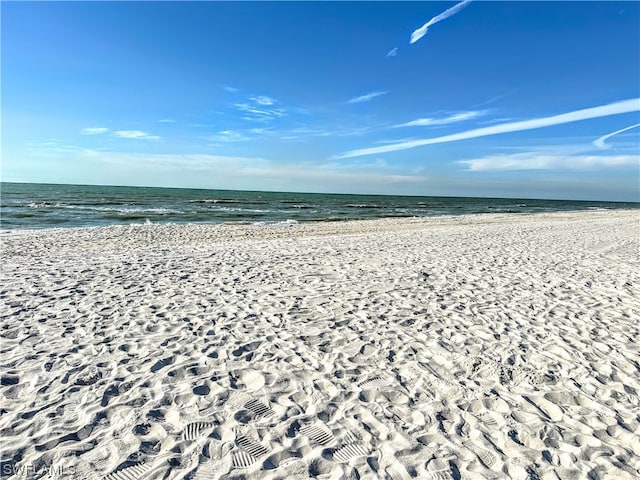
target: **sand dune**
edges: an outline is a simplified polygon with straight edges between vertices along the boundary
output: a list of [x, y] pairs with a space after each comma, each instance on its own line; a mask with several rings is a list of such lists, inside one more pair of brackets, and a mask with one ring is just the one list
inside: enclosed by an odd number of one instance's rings
[[277, 226], [146, 225], [28, 232], [2, 237], [2, 290], [0, 428], [3, 478], [162, 479], [400, 479], [497, 478], [532, 479], [639, 478], [640, 472], [640, 216], [636, 210], [528, 215], [492, 215]]

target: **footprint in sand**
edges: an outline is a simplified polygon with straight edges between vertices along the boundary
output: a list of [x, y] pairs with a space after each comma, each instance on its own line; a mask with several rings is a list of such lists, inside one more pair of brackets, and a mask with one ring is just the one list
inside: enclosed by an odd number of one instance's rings
[[490, 428], [492, 431], [500, 427], [500, 423], [497, 417], [494, 413], [485, 411], [486, 412], [481, 412], [474, 416], [485, 426]]
[[452, 476], [451, 458], [434, 458], [428, 462], [427, 467], [427, 478], [430, 480], [449, 480], [456, 477]]
[[157, 361], [150, 369], [151, 373], [155, 373], [165, 367], [173, 364], [176, 358], [172, 357], [167, 357]]
[[471, 449], [473, 453], [477, 456], [480, 461], [485, 467], [489, 469], [493, 469], [497, 462], [497, 457], [491, 452], [481, 447], [473, 446]]
[[314, 423], [300, 428], [299, 433], [308, 437], [312, 440], [318, 443], [323, 446], [331, 446], [335, 442], [335, 438], [332, 432], [323, 422], [318, 421]]
[[231, 452], [232, 464], [233, 468], [240, 469], [246, 469], [250, 467], [256, 463], [258, 459], [249, 453], [245, 451], [240, 449], [236, 449]]
[[193, 441], [204, 437], [209, 435], [213, 430], [214, 424], [210, 422], [194, 422], [186, 425], [182, 433], [181, 438], [182, 440]]
[[254, 457], [259, 458], [268, 453], [269, 453], [269, 449], [264, 446], [256, 439], [247, 434], [241, 434], [236, 437], [236, 445], [240, 448]]
[[332, 456], [335, 461], [343, 463], [346, 463], [355, 458], [367, 456], [371, 453], [371, 450], [361, 443], [351, 443], [340, 447], [333, 452]]
[[124, 468], [118, 471], [112, 473], [105, 477], [105, 480], [141, 480], [147, 477], [148, 473], [152, 470], [152, 466], [144, 463], [140, 463], [138, 464]]
[[358, 387], [363, 390], [373, 389], [376, 388], [388, 386], [390, 383], [389, 381], [380, 376], [374, 376], [362, 382], [358, 383]]
[[191, 477], [188, 476], [184, 478], [191, 478], [191, 480], [211, 480], [220, 478], [221, 474], [229, 472], [233, 465], [233, 455], [228, 454], [234, 450], [233, 444], [226, 442], [222, 444], [215, 444], [212, 442], [203, 449], [203, 454], [200, 458], [200, 462]]
[[231, 452], [231, 461], [233, 468], [244, 469], [250, 467], [270, 452], [270, 448], [263, 445], [257, 437], [253, 430], [245, 427], [236, 427], [235, 443], [235, 447]]
[[251, 415], [254, 420], [266, 418], [273, 416], [275, 412], [267, 405], [261, 401], [256, 399], [251, 399], [243, 405], [243, 408], [250, 412]]

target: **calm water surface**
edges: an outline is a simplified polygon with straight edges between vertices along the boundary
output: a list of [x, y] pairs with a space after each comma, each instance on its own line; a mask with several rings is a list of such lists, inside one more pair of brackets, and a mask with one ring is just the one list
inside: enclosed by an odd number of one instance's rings
[[118, 224], [153, 223], [246, 223], [279, 224], [316, 221], [335, 221], [392, 217], [430, 216], [487, 213], [525, 213], [603, 209], [619, 209], [640, 208], [640, 203], [479, 198], [289, 193], [166, 188], [1, 183], [1, 185], [0, 227], [5, 233], [11, 230], [56, 227], [80, 227]]

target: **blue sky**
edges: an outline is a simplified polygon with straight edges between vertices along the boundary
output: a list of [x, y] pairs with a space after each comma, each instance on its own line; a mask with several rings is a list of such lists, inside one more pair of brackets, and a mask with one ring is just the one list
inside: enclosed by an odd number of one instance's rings
[[500, 2], [456, 2], [111, 2], [2, 2], [2, 181], [164, 186], [293, 191], [626, 200], [640, 201], [640, 2]]

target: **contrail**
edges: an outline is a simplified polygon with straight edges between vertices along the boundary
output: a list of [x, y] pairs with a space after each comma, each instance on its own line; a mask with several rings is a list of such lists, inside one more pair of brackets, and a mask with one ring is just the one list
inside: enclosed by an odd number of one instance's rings
[[358, 157], [368, 155], [385, 153], [415, 148], [420, 146], [452, 142], [475, 138], [501, 134], [535, 129], [590, 119], [640, 111], [640, 97], [616, 102], [600, 106], [583, 109], [552, 116], [499, 124], [438, 137], [401, 142], [377, 147], [372, 147], [348, 151], [331, 158], [340, 159]]
[[596, 147], [604, 149], [611, 147], [604, 142], [611, 137], [629, 130], [640, 126], [640, 123], [621, 129], [613, 132], [598, 138], [593, 143]]
[[353, 98], [347, 101], [347, 103], [358, 103], [365, 102], [369, 101], [374, 98], [389, 93], [388, 91], [375, 91], [377, 92], [373, 92], [357, 97]]
[[464, 0], [440, 14], [434, 17], [421, 27], [415, 30], [411, 35], [410, 44], [414, 43], [421, 39], [427, 32], [428, 28], [433, 25], [454, 15], [467, 6], [473, 0]]

